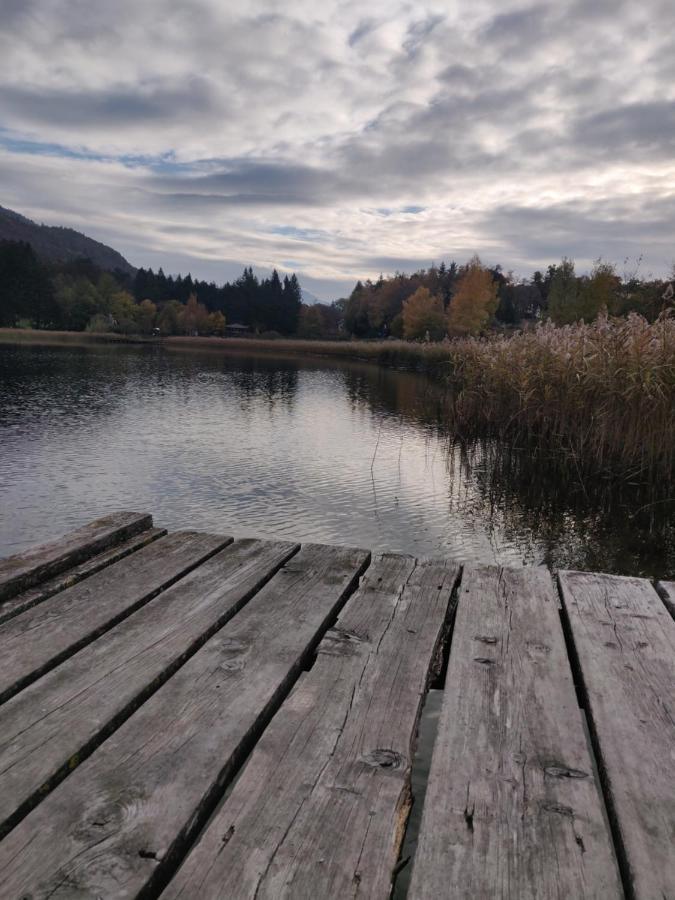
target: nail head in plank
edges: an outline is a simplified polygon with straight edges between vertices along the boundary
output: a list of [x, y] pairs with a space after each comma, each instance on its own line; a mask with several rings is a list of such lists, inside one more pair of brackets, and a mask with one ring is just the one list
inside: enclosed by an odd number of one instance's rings
[[306, 545], [264, 588], [83, 763], [0, 842], [0, 882], [9, 894], [20, 893], [41, 897], [103, 896], [131, 897], [157, 883], [201, 825], [225, 785], [279, 705], [324, 632], [352, 590], [370, 557], [366, 552], [343, 548]]
[[372, 563], [358, 592], [348, 602], [335, 625], [319, 645], [315, 666], [304, 674], [259, 741], [234, 788], [163, 895], [168, 900], [202, 897], [217, 898], [345, 897], [353, 895], [388, 898], [410, 805], [410, 773], [416, 728], [425, 689], [434, 664], [438, 664], [450, 597], [460, 569], [454, 563], [428, 562], [418, 565], [409, 557], [384, 555]]
[[232, 540], [228, 537], [189, 532], [176, 532], [158, 540], [74, 586], [54, 596], [49, 603], [32, 608], [0, 625], [0, 701], [4, 701], [118, 622]]
[[0, 560], [0, 601], [41, 582], [90, 557], [94, 554], [153, 526], [152, 516], [133, 512], [118, 512], [96, 520], [51, 542]]
[[637, 898], [675, 897], [675, 855], [672, 842], [675, 831], [675, 799], [673, 795], [673, 749], [675, 742], [675, 623], [649, 582], [644, 579], [577, 572], [560, 572], [559, 581], [580, 670], [609, 807], [621, 849], [624, 874], [630, 892]]
[[295, 544], [244, 539], [227, 546], [120, 623], [102, 640], [94, 641], [0, 707], [0, 794], [3, 798], [0, 833], [6, 832], [62, 778], [172, 674], [203, 642], [220, 628], [300, 547]]
[[0, 623], [7, 620], [53, 596], [59, 592], [78, 583], [93, 574], [167, 534], [166, 529], [150, 528], [99, 553], [82, 563], [34, 587], [16, 595], [0, 604]]
[[543, 567], [526, 570], [479, 567], [463, 570], [439, 727], [435, 745], [408, 898], [418, 900], [442, 897], [527, 900], [546, 898], [620, 898], [622, 892], [577, 702], [551, 577]]

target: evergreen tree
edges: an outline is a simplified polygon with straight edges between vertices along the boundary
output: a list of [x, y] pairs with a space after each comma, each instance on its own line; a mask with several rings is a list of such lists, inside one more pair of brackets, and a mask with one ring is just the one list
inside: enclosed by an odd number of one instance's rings
[[279, 329], [284, 333], [291, 334], [297, 332], [302, 304], [302, 297], [300, 285], [294, 272], [289, 279], [285, 277], [282, 297], [283, 301], [283, 316], [282, 327]]
[[55, 304], [52, 285], [45, 269], [28, 243], [10, 241], [0, 242], [0, 326], [14, 327], [21, 319], [29, 320], [34, 326], [40, 328], [58, 324], [58, 310]]
[[548, 293], [548, 311], [551, 318], [556, 324], [566, 324], [576, 321], [579, 317], [578, 296], [579, 290], [573, 261], [565, 257], [558, 266], [549, 266], [549, 274], [551, 275], [550, 286]]

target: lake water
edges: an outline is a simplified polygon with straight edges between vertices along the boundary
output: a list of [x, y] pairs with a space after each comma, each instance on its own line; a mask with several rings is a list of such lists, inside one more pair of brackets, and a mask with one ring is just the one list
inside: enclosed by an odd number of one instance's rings
[[544, 477], [520, 450], [504, 456], [494, 445], [478, 443], [469, 448], [453, 440], [443, 423], [443, 388], [419, 376], [356, 363], [249, 356], [148, 347], [85, 345], [76, 347], [0, 346], [0, 556], [19, 551], [116, 509], [152, 512], [157, 525], [350, 545], [508, 565], [537, 564], [674, 578], [675, 546], [671, 503], [644, 503], [635, 496], [591, 498], [576, 482]]

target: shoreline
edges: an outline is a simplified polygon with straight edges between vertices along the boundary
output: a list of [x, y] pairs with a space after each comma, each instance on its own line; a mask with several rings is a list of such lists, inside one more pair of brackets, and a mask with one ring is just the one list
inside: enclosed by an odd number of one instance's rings
[[451, 361], [450, 345], [438, 343], [425, 344], [396, 340], [368, 341], [327, 341], [292, 338], [269, 339], [254, 337], [178, 336], [155, 337], [139, 335], [122, 335], [114, 333], [100, 333], [0, 328], [0, 344], [21, 345], [68, 346], [105, 344], [130, 345], [150, 345], [183, 350], [195, 349], [231, 353], [243, 353], [260, 352], [278, 356], [330, 358], [363, 362], [438, 377], [449, 374], [448, 367]]

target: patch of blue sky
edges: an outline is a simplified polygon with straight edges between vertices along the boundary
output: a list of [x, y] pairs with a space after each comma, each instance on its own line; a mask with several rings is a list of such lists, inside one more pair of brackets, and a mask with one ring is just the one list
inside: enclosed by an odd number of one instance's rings
[[100, 160], [105, 158], [100, 154], [80, 149], [71, 148], [55, 143], [43, 142], [14, 137], [4, 129], [0, 128], [0, 147], [13, 153], [34, 155], [57, 156], [73, 159], [85, 159]]
[[270, 233], [294, 238], [301, 241], [316, 243], [326, 242], [332, 239], [332, 235], [327, 232], [321, 230], [306, 228], [300, 228], [293, 226], [274, 226], [269, 229]]
[[407, 214], [419, 214], [425, 211], [427, 207], [412, 205], [394, 208], [386, 207], [380, 207], [369, 211], [383, 217], [389, 217], [394, 215]]
[[50, 142], [44, 142], [12, 136], [7, 130], [0, 127], [0, 147], [12, 153], [29, 155], [46, 156], [104, 162], [116, 162], [131, 168], [147, 168], [159, 173], [180, 172], [189, 172], [194, 167], [189, 163], [180, 163], [176, 161], [173, 151], [158, 155], [138, 155], [132, 154], [112, 155]]

